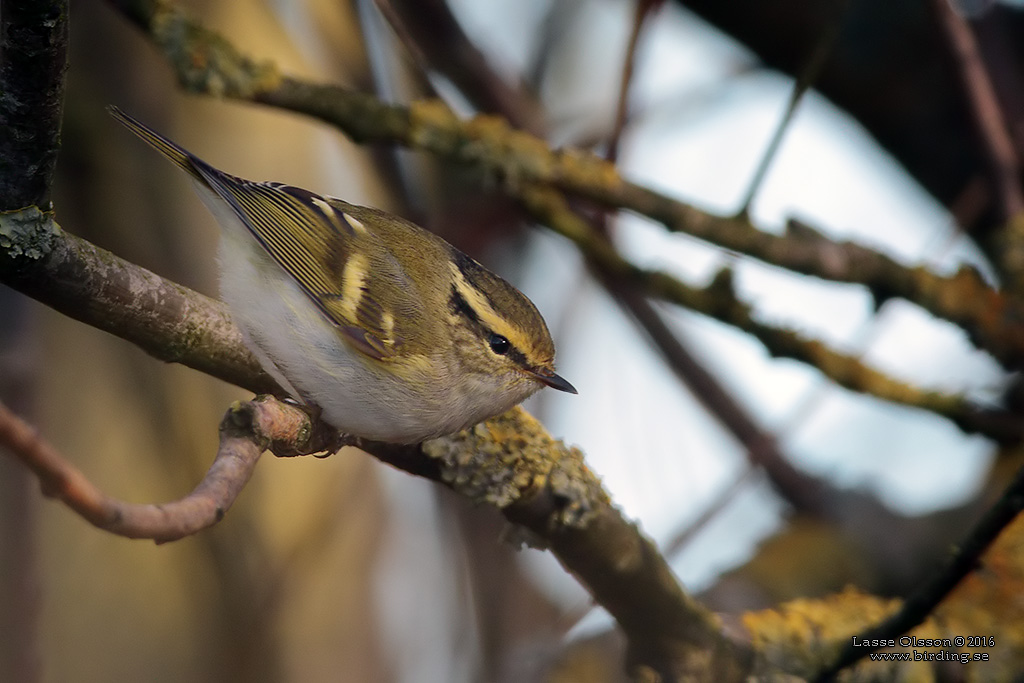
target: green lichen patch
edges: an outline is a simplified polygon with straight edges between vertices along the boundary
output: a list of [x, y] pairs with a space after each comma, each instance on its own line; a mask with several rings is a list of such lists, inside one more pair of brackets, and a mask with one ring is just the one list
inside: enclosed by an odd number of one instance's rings
[[26, 259], [37, 260], [50, 254], [60, 230], [53, 221], [53, 212], [43, 212], [36, 205], [8, 212], [0, 212], [0, 252], [10, 259]]
[[442, 478], [454, 489], [478, 503], [488, 503], [501, 509], [543, 494], [551, 497], [556, 502], [551, 523], [579, 527], [584, 526], [595, 510], [610, 502], [597, 477], [587, 468], [580, 451], [552, 438], [539, 422], [519, 407], [459, 433], [423, 443], [423, 451], [427, 456], [439, 460], [442, 466]]

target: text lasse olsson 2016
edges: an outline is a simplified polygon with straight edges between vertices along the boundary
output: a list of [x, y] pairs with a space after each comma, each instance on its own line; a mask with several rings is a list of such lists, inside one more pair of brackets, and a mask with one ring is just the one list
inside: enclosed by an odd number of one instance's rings
[[921, 638], [914, 636], [904, 636], [897, 639], [867, 639], [854, 636], [852, 640], [853, 647], [885, 648], [890, 647], [919, 648], [945, 648], [934, 651], [912, 649], [910, 652], [873, 652], [868, 657], [874, 661], [950, 661], [965, 664], [973, 661], [982, 662], [989, 662], [989, 654], [985, 652], [962, 652], [951, 648], [990, 648], [995, 646], [995, 638], [991, 636], [959, 636], [952, 638]]
[[980, 648], [995, 647], [995, 640], [993, 636], [958, 636], [954, 638], [919, 638], [915, 636], [904, 636], [898, 639], [864, 639], [853, 635], [852, 640], [853, 646], [858, 647], [908, 647], [957, 647]]

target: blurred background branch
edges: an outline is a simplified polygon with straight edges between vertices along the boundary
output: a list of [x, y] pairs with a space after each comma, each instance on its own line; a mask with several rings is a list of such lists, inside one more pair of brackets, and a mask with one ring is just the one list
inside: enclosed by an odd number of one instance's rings
[[[259, 65], [235, 51], [224, 38], [192, 24], [169, 5], [127, 3], [133, 17], [160, 43], [168, 39], [162, 28], [167, 24], [182, 24], [190, 29], [170, 34], [187, 39], [185, 43], [164, 43], [162, 47], [177, 59], [179, 81], [189, 90], [249, 100], [313, 115], [337, 126], [356, 141], [399, 142], [458, 162], [480, 164], [484, 173], [495, 173], [535, 214], [550, 215], [542, 205], [554, 198], [532, 188], [531, 182], [539, 181], [615, 208], [634, 209], [667, 225], [798, 271], [877, 286], [891, 296], [894, 291], [932, 311], [963, 323], [993, 354], [1003, 351], [1011, 365], [1018, 360], [1024, 335], [1014, 304], [1005, 304], [1006, 315], [992, 315], [993, 302], [1003, 303], [999, 293], [988, 288], [974, 271], [961, 270], [955, 278], [942, 278], [922, 268], [906, 269], [882, 254], [850, 244], [835, 243], [804, 227], [794, 238], [770, 236], [742, 220], [717, 218], [620, 178], [613, 167], [590, 155], [571, 151], [551, 152], [541, 141], [511, 129], [498, 119], [477, 118], [464, 123], [439, 103], [420, 102], [407, 109], [336, 87], [303, 82], [280, 74], [269, 64]], [[985, 413], [958, 397], [915, 389], [864, 366], [859, 360], [833, 351], [825, 345], [751, 319], [747, 306], [735, 299], [726, 277], [704, 290], [694, 289], [663, 273], [646, 273], [621, 258], [612, 247], [593, 237], [583, 222], [568, 225], [561, 221], [559, 232], [602, 261], [605, 269], [644, 284], [647, 291], [730, 323], [757, 336], [774, 355], [794, 358], [813, 365], [842, 386], [935, 411], [971, 431], [981, 431], [1007, 441], [1020, 438], [1016, 418]], [[838, 276], [832, 264], [855, 263], [849, 270], [840, 265]]]
[[[1021, 184], [1012, 162], [993, 174], [992, 135], [975, 124], [980, 105], [1021, 154], [1020, 12], [1001, 4], [978, 6], [969, 18], [941, 2], [885, 4], [784, 2], [768, 12], [757, 3], [575, 1], [522, 8], [535, 27], [521, 61], [507, 60], [514, 25], [481, 39], [479, 13], [454, 2], [304, 3], [288, 10], [272, 4], [230, 19], [212, 6], [194, 23], [170, 3], [120, 1], [116, 4], [157, 43], [187, 91], [271, 104], [264, 114], [229, 110], [230, 126], [286, 107], [332, 123], [373, 150], [367, 155], [336, 137], [321, 136], [317, 152], [340, 147], [366, 162], [356, 177], [317, 173], [319, 155], [305, 156], [297, 176], [276, 144], [322, 134], [277, 116], [247, 150], [273, 159], [265, 175], [315, 187], [320, 175], [356, 201], [398, 208], [475, 254], [520, 254], [504, 267], [531, 268], [523, 244], [563, 249], [547, 276], [568, 286], [561, 314], [551, 317], [564, 364], [575, 357], [564, 348], [617, 345], [585, 323], [605, 288], [644, 334], [628, 348], [573, 374], [593, 383], [614, 380], [614, 421], [651, 409], [631, 406], [631, 374], [645, 341], [657, 351], [659, 374], [672, 375], [741, 454], [710, 492], [701, 458], [717, 450], [697, 441], [695, 422], [629, 430], [629, 441], [593, 437], [627, 464], [601, 464], [611, 487], [651, 474], [665, 491], [700, 491], [686, 513], [660, 525], [667, 558], [689, 578], [686, 561], [723, 562], [714, 550], [763, 518], [785, 518], [749, 561], [703, 586], [702, 600], [733, 615], [787, 599], [830, 594], [849, 581], [880, 595], [906, 596], [945, 558], [945, 548], [990, 505], [1018, 465], [1022, 304], [1011, 286], [1017, 269], [1001, 246], [1014, 237], [1014, 219], [1001, 208]], [[503, 523], [443, 494], [412, 512], [416, 491], [336, 457], [344, 472], [294, 490], [316, 513], [305, 540], [280, 542], [242, 500], [222, 528], [199, 539], [218, 584], [218, 639], [208, 639], [211, 663], [196, 666], [247, 680], [279, 680], [301, 669], [303, 680], [317, 679], [312, 657], [289, 661], [288, 639], [298, 633], [346, 644], [331, 653], [362, 680], [532, 680], [554, 671], [588, 681], [617, 668], [613, 633], [585, 636], [592, 613], [557, 644], [543, 629], [561, 634], [584, 610], [557, 606], [567, 600], [523, 572], [529, 561], [491, 543]], [[840, 219], [785, 206], [781, 232], [766, 217], [794, 149], [822, 107], [822, 94], [857, 119], [953, 217], [943, 250], [895, 253], [887, 238], [849, 238], [835, 228], [863, 220], [850, 206]], [[902, 463], [915, 452], [989, 453], [972, 481], [957, 473], [939, 510], [921, 514], [876, 486], [854, 491], [810, 461], [808, 439], [836, 404], [875, 405], [835, 389], [836, 385], [921, 409], [873, 406], [888, 428], [864, 428], [863, 408], [845, 413], [818, 448], [846, 458], [843, 468], [886, 452], [900, 487], [929, 476]], [[743, 617], [761, 655], [777, 664], [788, 656], [821, 653], [895, 609], [861, 594], [843, 594]], [[312, 591], [315, 567], [351, 570], [346, 586], [381, 585], [376, 600], [393, 611], [369, 609], [368, 590], [350, 590], [343, 611], [393, 637], [429, 594], [449, 609], [429, 635], [405, 636], [386, 652], [363, 625], [341, 641], [290, 616], [289, 592]], [[878, 349], [915, 307], [953, 324], [1006, 385], [943, 381], [944, 366], [914, 376], [915, 361], [879, 363]], [[763, 142], [732, 123], [733, 147], [757, 149], [749, 170], [718, 158], [722, 143], [704, 156], [666, 146], [642, 163], [638, 154], [667, 113], [674, 130], [708, 130], [707, 120], [728, 121], [738, 92], [778, 78], [771, 67], [794, 76], [781, 86]], [[1011, 603], [994, 598], [1021, 578], [1013, 525], [970, 576], [922, 627], [955, 635], [985, 628], [984, 615], [1013, 619]], [[68, 120], [75, 140], [105, 140], [102, 105], [129, 100], [155, 124], [182, 106], [199, 129], [211, 129], [222, 107], [172, 99], [156, 77], [123, 72], [120, 92], [96, 78]], [[191, 223], [171, 200], [157, 198], [152, 216], [125, 201], [131, 239], [114, 251], [203, 289], [192, 256], [210, 248], [174, 246]], [[779, 318], [753, 283], [758, 272], [802, 281], [793, 305], [802, 306], [807, 288], [827, 288], [836, 302], [855, 293], [867, 301], [854, 343], [822, 327]], [[679, 46], [711, 33], [683, 5], [727, 30], [751, 51], [726, 59], [718, 75], [682, 90], [651, 77], [684, 67], [678, 52], [665, 52], [666, 35]], [[751, 396], [755, 374], [742, 352], [715, 366], [702, 315], [743, 330], [773, 355], [797, 358], [822, 374], [775, 363], [772, 391]], [[80, 144], [61, 154], [70, 182], [60, 210], [93, 205], [93, 216], [108, 216], [110, 203], [80, 200], [109, 143]], [[151, 423], [178, 416], [160, 439], [165, 448], [205, 454], [192, 436], [211, 429], [185, 427], [180, 381], [143, 413]], [[694, 166], [741, 178], [732, 208], [680, 190], [675, 169]], [[403, 536], [396, 529], [436, 507], [446, 559], [433, 565], [425, 526]], [[511, 197], [573, 244], [523, 235], [521, 214]], [[667, 255], [678, 246], [717, 256], [696, 278]], [[635, 246], [653, 235], [638, 213], [670, 229], [658, 259]], [[423, 590], [412, 591], [413, 574], [371, 572], [372, 558], [382, 551], [388, 567], [415, 561]], [[969, 234], [993, 258], [995, 275], [981, 259], [950, 254]], [[818, 626], [818, 643], [778, 625], [793, 612]], [[681, 510], [691, 493], [651, 493], [644, 504]], [[873, 221], [894, 236], [910, 229], [905, 214], [879, 214]], [[806, 155], [808, 194], [838, 193], [831, 173], [819, 185]], [[929, 334], [914, 343], [925, 366], [943, 323], [932, 320]], [[906, 425], [945, 423], [942, 446]], [[815, 385], [793, 403], [789, 378], [798, 372]], [[134, 392], [155, 382], [141, 360], [128, 386]], [[331, 562], [331, 547], [352, 537], [349, 562]], [[237, 145], [213, 137], [201, 147], [222, 156]], [[89, 41], [111, 29], [84, 14]], [[595, 278], [573, 278], [573, 249]], [[155, 234], [160, 258], [140, 247], [142, 232]], [[152, 174], [135, 172], [127, 181], [142, 194]], [[602, 104], [571, 98], [579, 91], [607, 93]], [[380, 142], [430, 152], [419, 156], [380, 148]], [[824, 656], [794, 670], [810, 676], [828, 657]], [[167, 68], [132, 43], [157, 75]], [[589, 408], [592, 431], [612, 420]], [[133, 39], [124, 31], [106, 43], [124, 49]], [[616, 496], [630, 511], [642, 507], [629, 493]], [[660, 465], [649, 459], [666, 443], [671, 451]], [[932, 215], [931, 234], [941, 242], [944, 226]], [[828, 623], [812, 621], [813, 608], [835, 616]], [[836, 138], [862, 135], [845, 121]], [[1002, 670], [1014, 670], [1013, 657], [1000, 650]], [[111, 240], [82, 218], [73, 225]], [[988, 440], [949, 432], [949, 423]], [[344, 502], [353, 488], [362, 492], [359, 503]], [[735, 521], [760, 496], [759, 510]], [[230, 42], [202, 26], [220, 26]], [[446, 105], [415, 100], [440, 95]], [[176, 361], [175, 348], [154, 355]]]

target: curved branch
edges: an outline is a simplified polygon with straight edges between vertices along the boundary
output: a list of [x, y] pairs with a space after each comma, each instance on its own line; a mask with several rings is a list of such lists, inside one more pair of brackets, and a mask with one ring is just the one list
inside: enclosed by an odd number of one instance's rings
[[656, 672], [666, 681], [685, 680], [741, 681], [752, 664], [751, 650], [724, 637], [717, 619], [682, 589], [655, 545], [615, 507], [596, 476], [587, 467], [580, 451], [552, 438], [537, 420], [518, 407], [468, 430], [411, 447], [354, 439], [344, 441], [398, 468], [440, 482], [474, 502], [497, 507], [509, 521], [528, 530], [520, 541], [548, 549], [562, 564], [620, 624], [630, 644], [629, 664], [634, 677], [644, 681], [643, 673]]
[[28, 425], [0, 404], [0, 442], [5, 448], [0, 451], [9, 453], [32, 471], [40, 481], [44, 495], [58, 499], [94, 526], [127, 538], [150, 539], [163, 543], [188, 536], [219, 522], [248, 481], [269, 438], [276, 438], [283, 427], [272, 420], [264, 420], [258, 404], [253, 403], [230, 410], [221, 426], [221, 442], [216, 458], [204, 478], [188, 496], [172, 502], [158, 505], [128, 503], [108, 497], [86, 478], [81, 471], [67, 461]]

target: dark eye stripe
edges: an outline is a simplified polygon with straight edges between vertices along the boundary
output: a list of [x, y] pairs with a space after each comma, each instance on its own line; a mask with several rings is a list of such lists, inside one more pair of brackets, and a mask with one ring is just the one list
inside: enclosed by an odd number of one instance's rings
[[520, 367], [525, 368], [529, 366], [525, 355], [513, 346], [511, 346], [509, 351], [504, 355], [508, 358], [515, 364]]
[[488, 292], [486, 287], [482, 286], [481, 279], [481, 271], [484, 271], [483, 267], [478, 263], [467, 255], [457, 249], [451, 248], [451, 255], [457, 268], [469, 285], [483, 296], [492, 310], [498, 310], [498, 308]]
[[453, 285], [450, 293], [449, 305], [453, 313], [464, 316], [471, 324], [475, 329], [483, 329], [483, 325], [480, 322], [479, 317], [456, 287], [457, 286]]
[[[449, 301], [449, 305], [452, 312], [465, 318], [481, 339], [486, 341], [493, 351], [508, 358], [514, 363], [522, 367], [528, 367], [527, 357], [506, 338], [492, 331], [483, 324], [476, 313], [457, 289], [453, 285]], [[508, 345], [507, 350], [502, 353], [494, 349], [492, 341], [493, 337], [498, 337]]]

